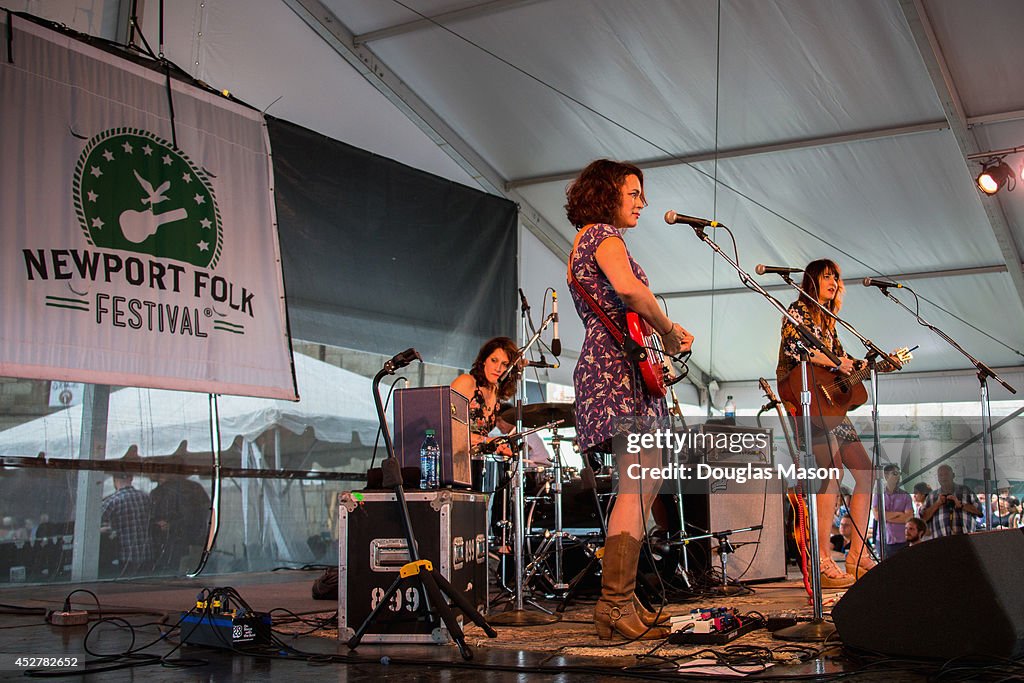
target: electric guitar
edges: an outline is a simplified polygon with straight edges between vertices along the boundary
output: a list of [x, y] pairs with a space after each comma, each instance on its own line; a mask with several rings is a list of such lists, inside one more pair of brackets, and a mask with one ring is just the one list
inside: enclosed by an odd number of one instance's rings
[[682, 379], [682, 376], [674, 376], [671, 367], [662, 350], [660, 335], [642, 318], [632, 310], [628, 310], [626, 316], [627, 334], [634, 344], [631, 350], [627, 345], [627, 352], [630, 352], [640, 371], [643, 382], [648, 393], [655, 398], [663, 398], [667, 392], [667, 387]]
[[[808, 570], [808, 529], [807, 525], [808, 515], [807, 503], [798, 479], [797, 486], [787, 489], [786, 496], [791, 508], [792, 514], [793, 539], [797, 547], [805, 588], [809, 596], [813, 595]], [[778, 400], [766, 378], [759, 378], [759, 383], [768, 401], [768, 405], [761, 410], [769, 409], [768, 406], [774, 406], [776, 410], [785, 439], [793, 464], [799, 467], [800, 461], [796, 445], [789, 427], [790, 416], [784, 412], [782, 402]]]
[[[866, 365], [847, 376], [832, 373], [819, 366], [808, 367], [811, 398], [810, 412], [812, 424], [818, 428], [832, 428], [838, 425], [849, 411], [862, 405], [868, 400], [867, 391], [862, 381], [870, 375], [870, 368]], [[783, 399], [800, 410], [801, 406], [800, 395], [802, 389], [801, 366], [797, 365], [778, 382], [779, 394]], [[909, 349], [904, 347], [890, 354], [899, 360], [901, 367], [906, 365], [913, 357]], [[899, 369], [896, 365], [884, 358], [879, 364], [879, 372], [890, 372]]]

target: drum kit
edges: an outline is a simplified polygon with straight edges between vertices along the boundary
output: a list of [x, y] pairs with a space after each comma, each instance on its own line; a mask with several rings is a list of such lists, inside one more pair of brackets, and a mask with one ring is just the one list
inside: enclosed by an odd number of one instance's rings
[[[492, 495], [488, 527], [491, 531], [492, 548], [499, 561], [499, 584], [508, 595], [514, 595], [515, 587], [508, 585], [515, 569], [514, 547], [523, 547], [522, 584], [532, 586], [544, 593], [563, 594], [570, 588], [565, 565], [565, 552], [574, 548], [602, 544], [604, 523], [601, 504], [597, 495], [589, 494], [579, 468], [566, 466], [562, 449], [567, 446], [578, 453], [575, 439], [562, 434], [560, 430], [576, 427], [573, 405], [562, 403], [523, 404], [521, 418], [523, 431], [488, 441], [474, 451], [474, 488]], [[502, 443], [512, 444], [540, 430], [550, 430], [553, 455], [529, 451], [522, 468], [523, 522], [521, 543], [514, 543], [517, 530], [514, 518], [516, 460], [489, 452]], [[516, 423], [516, 408], [512, 407], [500, 414], [502, 421], [512, 424]], [[610, 479], [610, 475], [598, 475], [603, 479]], [[594, 544], [585, 543], [590, 536]]]

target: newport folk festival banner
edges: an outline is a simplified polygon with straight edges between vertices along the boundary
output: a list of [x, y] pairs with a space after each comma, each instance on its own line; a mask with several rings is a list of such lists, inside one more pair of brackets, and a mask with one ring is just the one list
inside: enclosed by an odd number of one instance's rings
[[0, 53], [0, 376], [8, 376], [296, 399], [274, 210], [269, 142], [261, 115], [224, 97], [172, 81], [173, 123], [164, 75], [14, 16], [12, 40]]

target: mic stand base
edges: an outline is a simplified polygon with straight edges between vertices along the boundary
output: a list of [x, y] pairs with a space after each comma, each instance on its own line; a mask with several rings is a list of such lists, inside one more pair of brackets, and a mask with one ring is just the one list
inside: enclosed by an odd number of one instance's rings
[[789, 627], [783, 628], [773, 632], [773, 638], [783, 640], [803, 642], [818, 642], [825, 641], [835, 634], [836, 630], [834, 625], [821, 619], [816, 619], [809, 622], [800, 623]]

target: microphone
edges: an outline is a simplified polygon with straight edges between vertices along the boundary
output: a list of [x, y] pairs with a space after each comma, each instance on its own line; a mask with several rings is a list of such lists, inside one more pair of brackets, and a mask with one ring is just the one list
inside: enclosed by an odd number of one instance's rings
[[396, 370], [407, 366], [415, 360], [419, 360], [422, 364], [422, 357], [414, 348], [410, 348], [397, 354], [387, 362]]
[[883, 289], [891, 287], [896, 288], [903, 288], [903, 285], [893, 282], [869, 277], [865, 277], [862, 282], [863, 286], [868, 287], [874, 286]]
[[666, 223], [671, 224], [684, 224], [693, 227], [724, 227], [720, 222], [679, 214], [676, 211], [668, 210], [664, 217]]
[[556, 357], [560, 356], [561, 348], [558, 325], [559, 321], [558, 312], [558, 301], [557, 292], [552, 291], [552, 305], [553, 327], [553, 337], [551, 345], [551, 350], [554, 356]]
[[793, 273], [802, 272], [804, 269], [778, 266], [770, 266], [762, 264], [758, 264], [755, 268], [755, 271], [758, 275], [773, 274], [789, 275]]
[[557, 363], [547, 363], [546, 360], [536, 361], [527, 361], [527, 367], [531, 367], [545, 369], [556, 369], [561, 366]]
[[530, 310], [530, 307], [527, 301], [525, 294], [521, 288], [518, 289], [521, 299], [522, 311], [525, 312]]

